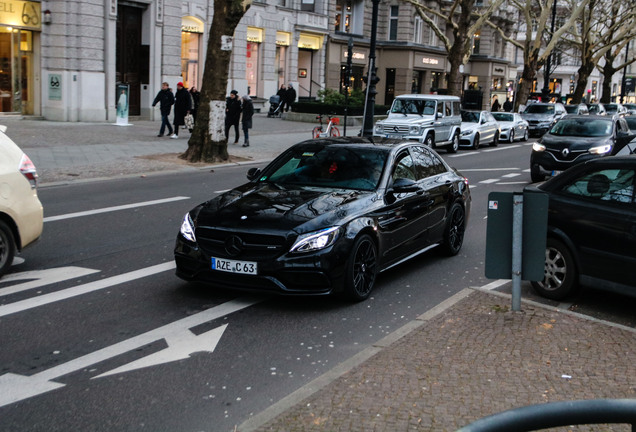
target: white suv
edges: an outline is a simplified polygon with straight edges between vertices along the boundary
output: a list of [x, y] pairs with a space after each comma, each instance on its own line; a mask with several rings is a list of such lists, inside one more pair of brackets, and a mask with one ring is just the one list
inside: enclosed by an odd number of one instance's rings
[[6, 273], [12, 264], [15, 253], [19, 251], [39, 238], [42, 232], [43, 224], [43, 209], [36, 192], [37, 178], [37, 172], [32, 162], [10, 138], [5, 135], [6, 127], [0, 125], [0, 277]]
[[393, 102], [387, 118], [376, 123], [374, 129], [374, 136], [389, 138], [416, 140], [433, 148], [445, 146], [450, 153], [456, 152], [459, 146], [459, 142], [461, 123], [460, 97], [453, 96], [410, 94], [397, 96]]

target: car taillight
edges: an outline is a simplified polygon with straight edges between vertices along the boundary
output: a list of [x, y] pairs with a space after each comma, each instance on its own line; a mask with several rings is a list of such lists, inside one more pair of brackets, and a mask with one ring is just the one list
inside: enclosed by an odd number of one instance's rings
[[35, 188], [37, 185], [37, 181], [38, 177], [36, 167], [27, 155], [23, 153], [20, 163], [19, 167], [19, 171], [25, 176], [31, 185], [32, 188]]

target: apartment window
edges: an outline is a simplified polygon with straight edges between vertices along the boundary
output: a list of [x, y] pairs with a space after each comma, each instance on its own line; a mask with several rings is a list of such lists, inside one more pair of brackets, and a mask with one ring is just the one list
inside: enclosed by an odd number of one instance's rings
[[393, 41], [397, 40], [398, 34], [398, 26], [399, 10], [399, 6], [390, 6], [390, 12], [389, 35], [389, 40]]
[[352, 33], [352, 28], [353, 6], [351, 0], [339, 0], [336, 5], [335, 31], [338, 31], [346, 33]]
[[480, 31], [479, 31], [473, 35], [473, 54], [479, 54], [480, 52]]
[[424, 23], [422, 19], [418, 16], [416, 16], [414, 22], [414, 40], [413, 38], [414, 43], [418, 44], [422, 44], [423, 42], [423, 25]]
[[[438, 42], [437, 36], [435, 32], [433, 30], [431, 26], [429, 29], [429, 41], [428, 41], [430, 46], [437, 46]], [[434, 24], [437, 25], [438, 23], [438, 17], [434, 15], [433, 20]]]
[[313, 12], [315, 11], [315, 0], [301, 0], [301, 9], [302, 11]]

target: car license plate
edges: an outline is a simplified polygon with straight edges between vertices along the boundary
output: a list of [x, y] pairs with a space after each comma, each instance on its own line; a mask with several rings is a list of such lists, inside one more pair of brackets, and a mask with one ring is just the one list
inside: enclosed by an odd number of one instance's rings
[[257, 262], [243, 261], [233, 260], [211, 257], [211, 268], [214, 270], [235, 273], [255, 275], [257, 274]]
[[402, 137], [402, 135], [398, 134], [388, 134], [387, 133], [386, 138], [393, 139], [401, 139]]

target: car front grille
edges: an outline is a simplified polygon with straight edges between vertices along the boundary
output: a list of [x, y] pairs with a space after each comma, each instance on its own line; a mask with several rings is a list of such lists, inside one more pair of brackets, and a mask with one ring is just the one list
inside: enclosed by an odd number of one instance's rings
[[409, 132], [409, 126], [389, 125], [383, 125], [382, 133], [397, 134], [408, 134]]
[[248, 260], [259, 260], [275, 258], [280, 255], [283, 251], [287, 250], [285, 236], [265, 235], [261, 233], [238, 232], [202, 227], [198, 227], [195, 234], [199, 245], [204, 252], [210, 256], [233, 259]]
[[567, 154], [563, 154], [563, 149], [549, 149], [549, 148], [545, 150], [556, 160], [562, 162], [573, 162], [583, 154], [587, 153], [587, 150], [580, 150], [574, 151], [568, 150]]

